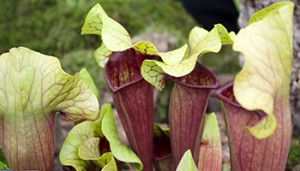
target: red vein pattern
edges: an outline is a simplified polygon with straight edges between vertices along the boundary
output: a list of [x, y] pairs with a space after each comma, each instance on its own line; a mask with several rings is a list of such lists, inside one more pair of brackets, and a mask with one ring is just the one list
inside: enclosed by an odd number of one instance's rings
[[169, 116], [170, 130], [171, 142], [173, 157], [174, 169], [178, 165], [184, 153], [189, 149], [192, 151], [194, 160], [198, 164], [199, 151], [202, 137], [203, 128], [204, 124], [203, 124], [207, 105], [208, 97], [210, 92], [213, 88], [217, 88], [218, 83], [214, 75], [200, 64], [196, 64], [196, 66], [193, 72], [183, 77], [178, 78], [174, 78], [175, 83], [171, 93], [170, 101], [169, 106]]
[[73, 118], [74, 120], [87, 117], [92, 119], [96, 117], [99, 108], [97, 99], [90, 90], [87, 89], [88, 85], [81, 81], [63, 72], [57, 59], [53, 57], [46, 56], [22, 47], [17, 48], [12, 48], [9, 53], [4, 54], [0, 56], [0, 127], [0, 142], [6, 157], [10, 166], [13, 170], [32, 170], [47, 171], [52, 170], [54, 158], [54, 118], [57, 111], [63, 111], [67, 117]]
[[130, 144], [142, 161], [144, 166], [144, 171], [152, 171], [153, 149], [153, 143], [152, 139], [153, 133], [153, 118], [154, 114], [153, 93], [153, 87], [143, 79], [140, 73], [140, 66], [143, 58], [150, 57], [138, 53], [132, 49], [130, 49], [123, 52], [114, 52], [110, 57], [108, 62], [105, 67], [105, 76], [108, 84], [113, 94], [114, 103], [128, 139]]
[[284, 111], [289, 109], [288, 102], [284, 102], [278, 97], [275, 98], [274, 113], [278, 122], [277, 128], [273, 134], [267, 138], [263, 139], [257, 139], [244, 129], [245, 126], [253, 126], [265, 115], [260, 111], [249, 111], [241, 107], [234, 99], [232, 87], [233, 87], [232, 82], [217, 91], [214, 96], [222, 100], [223, 102], [224, 109], [230, 148], [231, 153], [232, 169], [234, 171], [284, 171], [288, 154], [291, 135], [291, 120], [289, 115], [284, 115]]
[[[217, 120], [214, 120], [214, 122], [211, 121], [213, 120], [207, 120], [207, 118], [205, 119], [203, 136], [200, 148], [198, 167], [198, 171], [221, 171], [222, 169], [222, 147], [220, 134], [218, 125]], [[213, 116], [212, 114], [208, 115], [205, 116], [207, 117]], [[215, 119], [217, 119], [216, 118], [214, 114], [214, 116]]]

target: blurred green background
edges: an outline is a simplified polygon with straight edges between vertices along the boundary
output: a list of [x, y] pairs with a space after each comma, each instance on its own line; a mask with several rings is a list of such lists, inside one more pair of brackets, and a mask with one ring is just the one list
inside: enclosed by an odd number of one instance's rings
[[80, 36], [81, 27], [87, 13], [96, 3], [100, 3], [110, 16], [121, 23], [129, 32], [133, 36], [146, 32], [157, 31], [168, 31], [182, 41], [183, 38], [187, 37], [189, 30], [197, 24], [193, 20], [185, 11], [178, 0], [100, 0], [12, 0], [1, 1], [0, 19], [1, 27], [0, 33], [1, 37], [0, 52], [3, 53], [13, 46], [17, 46], [22, 45], [42, 52], [43, 53], [61, 56], [65, 54], [79, 49], [94, 48], [98, 47], [100, 43], [96, 37], [84, 36]]
[[[179, 0], [20, 0], [2, 0], [0, 14], [0, 54], [6, 52], [13, 47], [24, 46], [41, 53], [58, 57], [61, 59], [63, 69], [72, 74], [79, 71], [82, 67], [87, 67], [99, 89], [107, 89], [102, 74], [102, 69], [97, 66], [93, 56], [93, 51], [100, 46], [100, 39], [96, 36], [86, 35], [82, 36], [80, 33], [87, 13], [96, 3], [100, 3], [106, 11], [108, 15], [122, 24], [128, 31], [132, 37], [143, 34], [156, 32], [163, 33], [167, 33], [176, 39], [175, 44], [172, 44], [173, 48], [179, 47], [186, 42], [190, 31], [194, 26], [198, 25], [192, 17], [188, 14]], [[221, 61], [218, 55], [210, 55], [201, 62], [212, 67], [218, 72], [227, 72], [232, 73], [238, 70], [237, 58], [225, 57], [231, 55], [231, 51], [224, 50], [223, 57], [226, 60]]]
[[87, 13], [96, 3], [100, 3], [110, 16], [121, 23], [128, 31], [132, 37], [145, 33], [156, 32], [167, 32], [176, 38], [176, 47], [186, 41], [189, 31], [197, 24], [187, 13], [182, 6], [179, 0], [20, 0], [2, 0], [0, 14], [0, 54], [6, 52], [13, 47], [24, 46], [48, 55], [60, 57], [63, 69], [72, 74], [79, 71], [83, 67], [87, 67], [99, 88], [99, 90], [106, 87], [101, 73], [102, 69], [98, 67], [93, 57], [93, 52], [101, 43], [99, 37], [87, 35], [83, 36], [79, 34]]
[[[128, 31], [132, 37], [143, 34], [155, 32], [166, 33], [176, 38], [176, 41], [171, 48], [179, 47], [187, 41], [188, 35], [191, 29], [198, 24], [186, 11], [182, 5], [180, 0], [1, 0], [0, 5], [0, 54], [6, 52], [13, 47], [24, 46], [44, 54], [55, 56], [61, 59], [62, 66], [65, 71], [71, 74], [79, 72], [81, 68], [86, 67], [91, 74], [99, 90], [106, 90], [106, 84], [102, 73], [102, 69], [97, 65], [93, 57], [93, 52], [101, 43], [99, 37], [88, 35], [83, 36], [79, 34], [87, 13], [96, 3], [100, 3], [109, 16], [121, 23]], [[209, 67], [222, 79], [219, 74], [225, 74], [232, 75], [239, 71], [240, 67], [238, 62], [237, 55], [233, 53], [229, 47], [224, 47], [220, 54], [208, 54], [201, 58], [201, 62], [205, 65]], [[298, 163], [300, 153], [300, 144], [296, 137], [292, 142], [292, 148], [288, 164], [292, 166]], [[158, 109], [159, 113], [166, 113], [168, 102], [168, 92], [163, 92], [159, 102]]]

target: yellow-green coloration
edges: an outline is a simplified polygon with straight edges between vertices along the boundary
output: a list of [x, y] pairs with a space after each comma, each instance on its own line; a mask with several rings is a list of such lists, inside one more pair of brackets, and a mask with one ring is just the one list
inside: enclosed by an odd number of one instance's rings
[[[189, 36], [188, 45], [189, 46], [185, 45], [180, 48], [166, 53], [166, 54], [161, 53], [157, 54], [162, 58], [162, 61], [150, 60], [146, 60], [143, 62], [141, 72], [144, 79], [153, 85], [161, 91], [164, 86], [164, 82], [157, 82], [158, 79], [154, 78], [153, 75], [162, 76], [166, 76], [166, 74], [176, 77], [181, 77], [186, 75], [193, 71], [196, 63], [199, 56], [209, 52], [214, 52], [216, 53], [220, 51], [222, 44], [232, 44], [235, 36], [234, 32], [228, 33], [223, 25], [217, 24], [210, 32], [198, 27], [193, 28]], [[153, 72], [149, 72], [149, 68], [153, 70]], [[158, 68], [154, 67], [158, 65]], [[156, 71], [156, 74], [152, 73]]]
[[150, 70], [148, 74], [152, 77], [157, 76], [157, 73], [156, 72], [151, 70], [151, 72]]
[[136, 43], [135, 43], [133, 47], [134, 49], [143, 54], [153, 55], [157, 55], [157, 50], [153, 43], [145, 41], [140, 41]]
[[162, 90], [165, 85], [165, 74], [163, 70], [156, 64], [156, 61], [152, 60], [145, 60], [142, 65], [141, 72], [142, 75], [144, 79], [150, 83], [150, 84], [154, 85], [157, 89]]
[[[96, 121], [86, 121], [76, 125], [69, 133], [61, 149], [59, 157], [62, 165], [75, 167], [76, 171], [83, 171], [88, 170], [91, 166], [93, 162], [98, 164], [102, 167], [108, 170], [114, 168], [113, 171], [117, 170], [116, 164], [113, 158], [114, 157], [121, 161], [128, 163], [135, 163], [137, 167], [141, 170], [143, 166], [140, 160], [134, 152], [129, 148], [125, 145], [122, 144], [119, 138], [114, 121], [111, 105], [107, 104], [104, 104], [101, 109], [101, 114], [100, 118]], [[111, 153], [107, 153], [101, 154], [99, 148], [101, 145], [101, 138], [105, 138], [109, 141]]]
[[200, 150], [198, 166], [199, 170], [204, 170], [217, 171], [221, 170], [222, 164], [222, 148], [220, 132], [216, 116], [214, 113], [212, 113], [205, 116], [204, 128], [202, 138], [202, 145], [200, 146]]
[[123, 85], [123, 84], [127, 83], [130, 78], [130, 73], [132, 73], [128, 70], [128, 66], [124, 65], [121, 65], [120, 70], [121, 72], [119, 73], [119, 77], [118, 79], [120, 83], [119, 84], [119, 85]]
[[94, 137], [86, 140], [82, 143], [79, 145], [78, 152], [79, 157], [84, 160], [96, 160], [100, 159], [101, 155], [99, 150], [95, 150], [93, 149], [98, 149], [99, 147], [100, 142], [100, 138], [96, 137]]
[[143, 170], [143, 166], [141, 161], [133, 151], [125, 145], [121, 143], [121, 142], [118, 135], [116, 126], [114, 120], [112, 109], [110, 105], [106, 104], [102, 107], [105, 108], [105, 115], [103, 119], [102, 126], [102, 130], [105, 137], [106, 137], [110, 144], [110, 148], [112, 153], [115, 158], [121, 161], [123, 161], [127, 163], [133, 163], [136, 167], [139, 170]]
[[[233, 45], [233, 49], [242, 53], [245, 57], [245, 63], [243, 69], [236, 77], [234, 81], [234, 93], [238, 102], [245, 108], [249, 110], [261, 110], [265, 112], [266, 116], [258, 123], [254, 127], [245, 127], [252, 135], [258, 138], [265, 138], [269, 136], [275, 131], [277, 123], [276, 121], [276, 117], [290, 116], [289, 101], [289, 93], [290, 77], [292, 65], [292, 51], [293, 46], [292, 41], [292, 25], [293, 3], [289, 2], [280, 2], [256, 13], [250, 20], [250, 25], [240, 31], [235, 40]], [[276, 104], [283, 104], [283, 113], [279, 114], [280, 111], [274, 109], [276, 108]]]
[[132, 45], [131, 39], [128, 33], [124, 27], [114, 20], [105, 15], [102, 15], [103, 23], [102, 31], [103, 31], [102, 35], [101, 35], [103, 42], [109, 50], [114, 51], [122, 51], [127, 49], [131, 47]]
[[[67, 137], [62, 146], [61, 149], [59, 156], [61, 164], [66, 166], [70, 166], [74, 167], [77, 171], [82, 171], [86, 170], [90, 167], [91, 163], [91, 161], [82, 159], [81, 156], [86, 158], [82, 152], [80, 157], [79, 152], [79, 147], [83, 148], [82, 145], [86, 141], [92, 138], [96, 138], [95, 131], [96, 125], [94, 122], [90, 121], [85, 121], [73, 127], [71, 131], [69, 132]], [[90, 148], [89, 151], [96, 151], [92, 153], [98, 153], [99, 148], [93, 149]]]
[[[173, 51], [165, 52], [162, 53], [158, 52], [154, 44], [150, 42], [145, 41], [141, 41], [133, 44], [129, 35], [125, 28], [115, 21], [108, 16], [102, 8], [100, 4], [96, 4], [90, 11], [87, 15], [85, 22], [82, 28], [82, 34], [95, 34], [101, 36], [103, 43], [96, 51], [94, 55], [99, 65], [103, 68], [107, 61], [111, 52], [124, 51], [130, 48], [134, 49], [138, 52], [145, 55], [152, 55], [161, 56], [163, 60], [168, 64], [176, 64], [180, 62], [187, 53], [187, 46], [185, 45], [181, 48], [177, 49]], [[176, 56], [176, 58], [173, 57]]]
[[207, 142], [208, 140], [208, 142], [212, 140], [217, 143], [212, 143], [213, 147], [217, 148], [221, 148], [221, 141], [220, 132], [216, 116], [215, 112], [210, 114], [206, 115], [204, 124], [204, 128], [202, 137], [202, 141]]
[[[105, 48], [101, 46], [95, 54], [101, 54], [96, 56], [96, 61], [101, 63], [100, 66], [103, 66], [109, 56], [106, 56], [102, 54], [110, 55], [109, 51], [123, 51], [132, 48], [142, 54], [149, 55], [153, 55], [161, 57], [163, 62], [157, 61], [154, 63], [149, 60], [145, 60], [142, 68], [142, 74], [145, 79], [160, 89], [162, 89], [163, 83], [155, 83], [153, 80], [153, 75], [161, 76], [160, 71], [163, 70], [163, 72], [173, 76], [178, 77], [186, 75], [192, 71], [196, 63], [198, 56], [208, 52], [218, 52], [220, 49], [222, 44], [228, 44], [232, 43], [231, 36], [224, 27], [218, 24], [211, 32], [204, 31], [200, 29], [194, 29], [190, 37], [194, 39], [189, 41], [189, 44], [192, 44], [192, 48], [185, 45], [177, 49], [167, 52], [159, 53], [153, 43], [145, 41], [138, 42], [133, 45], [127, 31], [119, 23], [108, 17], [100, 5], [101, 4], [96, 4], [87, 15], [83, 28], [82, 26], [82, 34], [96, 34], [102, 37]], [[152, 70], [156, 64], [160, 69], [154, 69], [154, 72], [159, 72], [156, 74], [143, 70], [143, 66], [149, 65]], [[152, 74], [148, 76], [147, 74]]]
[[98, 99], [99, 101], [99, 93], [97, 88], [90, 74], [86, 68], [83, 68], [79, 73], [81, 76], [86, 82], [89, 86], [90, 88], [96, 96]]
[[184, 154], [176, 170], [177, 171], [198, 171], [198, 169], [193, 159], [192, 154], [190, 150], [187, 150]]
[[101, 156], [99, 160], [101, 162], [99, 162], [102, 167], [103, 167], [101, 171], [118, 171], [118, 169], [113, 155], [111, 154], [113, 153], [108, 152], [106, 153], [105, 153]]
[[95, 34], [101, 36], [102, 32], [102, 28], [103, 22], [102, 16], [104, 15], [108, 16], [107, 15], [103, 9], [99, 4], [96, 4], [89, 12], [87, 16], [86, 17], [86, 21], [90, 21], [88, 22], [87, 22], [83, 25], [81, 34]]
[[112, 53], [109, 49], [108, 50], [102, 42], [102, 45], [98, 48], [96, 49], [94, 53], [94, 58], [95, 56], [96, 61], [100, 67], [104, 68], [105, 65], [108, 60], [108, 58]]
[[53, 165], [54, 143], [54, 118], [56, 112], [62, 112], [64, 120], [75, 121], [86, 119], [92, 120], [97, 117], [99, 107], [97, 99], [83, 78], [78, 73], [74, 76], [68, 75], [63, 71], [57, 58], [45, 55], [39, 53], [23, 47], [9, 49], [11, 50], [7, 53], [0, 55], [0, 142], [7, 157], [9, 163], [13, 170], [24, 170], [28, 169], [45, 170], [51, 170]]
[[[96, 34], [102, 37], [103, 45], [95, 51], [95, 57], [100, 66], [104, 66], [108, 59], [111, 52], [122, 51], [132, 48], [137, 52], [146, 55], [152, 55], [161, 57], [162, 61], [150, 60], [144, 60], [141, 70], [143, 78], [160, 90], [164, 87], [165, 79], [166, 74], [177, 77], [180, 77], [189, 74], [194, 69], [198, 56], [208, 52], [218, 52], [221, 48], [221, 44], [230, 44], [233, 42], [232, 37], [234, 37], [234, 33], [229, 34], [225, 28], [222, 25], [218, 24], [209, 32], [203, 29], [197, 27], [193, 29], [190, 35], [189, 45], [186, 44], [179, 48], [168, 52], [158, 52], [153, 43], [145, 41], [141, 41], [134, 44], [131, 43], [131, 40], [129, 35], [125, 28], [115, 21], [107, 16], [100, 4], [96, 4], [90, 11], [87, 16], [83, 27], [82, 28], [82, 34]], [[128, 78], [126, 72], [121, 75], [120, 80]]]
[[89, 12], [86, 17], [86, 19], [84, 25], [83, 25], [81, 34], [95, 34], [101, 36], [103, 40], [103, 45], [104, 43], [105, 47], [111, 51], [122, 51], [127, 49], [131, 47], [132, 43], [130, 37], [128, 33], [120, 24], [109, 17], [107, 15], [103, 9], [100, 4], [96, 4]]
[[194, 49], [199, 42], [208, 34], [208, 31], [202, 28], [198, 27], [194, 27], [191, 31], [189, 35], [188, 41], [188, 45], [190, 49]]
[[178, 64], [181, 60], [182, 62], [183, 57], [187, 55], [188, 51], [187, 52], [188, 48], [188, 47], [185, 43], [185, 45], [177, 49], [164, 53], [159, 53], [159, 55], [162, 59], [165, 64], [169, 65], [173, 65]]

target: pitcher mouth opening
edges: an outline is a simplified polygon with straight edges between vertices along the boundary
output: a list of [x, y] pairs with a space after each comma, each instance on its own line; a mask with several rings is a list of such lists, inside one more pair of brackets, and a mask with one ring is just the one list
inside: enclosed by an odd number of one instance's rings
[[219, 87], [219, 82], [214, 74], [204, 66], [197, 62], [193, 71], [187, 75], [186, 76], [178, 77], [170, 77], [169, 79], [181, 85], [191, 88], [196, 88], [211, 89], [215, 89]]
[[[214, 97], [229, 104], [239, 108], [244, 109], [244, 108], [239, 104], [234, 95], [233, 88], [234, 85], [232, 81], [217, 89], [212, 95], [212, 97]], [[254, 112], [261, 117], [265, 116], [266, 114], [261, 110], [253, 110], [253, 112]]]

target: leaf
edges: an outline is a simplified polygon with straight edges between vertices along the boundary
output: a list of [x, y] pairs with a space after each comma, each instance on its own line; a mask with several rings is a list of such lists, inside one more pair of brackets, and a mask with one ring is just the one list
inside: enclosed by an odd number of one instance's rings
[[[233, 83], [229, 83], [216, 91], [213, 95], [223, 101], [222, 105], [226, 126], [230, 151], [231, 170], [251, 171], [262, 170], [266, 171], [285, 170], [288, 155], [290, 146], [292, 126], [291, 125], [291, 118], [287, 115], [278, 118], [278, 127], [272, 135], [263, 139], [258, 139], [243, 128], [247, 125], [250, 126], [257, 124], [265, 114], [261, 111], [250, 111], [245, 109], [239, 105], [234, 96], [233, 89]], [[281, 106], [278, 106], [278, 111], [280, 111]]]
[[106, 47], [108, 49], [111, 51], [122, 51], [127, 49], [131, 47], [132, 45], [131, 39], [126, 29], [117, 22], [109, 17], [107, 15], [103, 9], [100, 4], [96, 4], [90, 11], [87, 15], [86, 19], [82, 28], [82, 34], [94, 34], [98, 35], [102, 37], [103, 43]]
[[166, 79], [166, 75], [164, 71], [158, 66], [154, 60], [144, 60], [142, 64], [141, 71], [141, 73], [144, 79], [148, 82], [153, 85], [158, 89], [161, 90], [164, 88]]
[[194, 27], [191, 31], [189, 35], [188, 41], [188, 45], [190, 49], [194, 49], [197, 44], [208, 34], [208, 31], [202, 28], [198, 27]]
[[[277, 123], [276, 118], [286, 115], [290, 116], [289, 101], [289, 90], [292, 61], [293, 46], [292, 39], [292, 25], [293, 3], [289, 2], [279, 2], [255, 14], [250, 23], [250, 25], [240, 31], [233, 45], [233, 49], [242, 53], [245, 58], [245, 63], [242, 70], [239, 72], [234, 81], [234, 93], [238, 102], [245, 108], [249, 110], [263, 110], [267, 115], [258, 123], [254, 127], [245, 127], [251, 134], [257, 138], [265, 138], [269, 136], [275, 131]], [[279, 102], [284, 104], [283, 109], [278, 110]]]
[[24, 170], [28, 169], [43, 170], [51, 170], [53, 165], [54, 155], [54, 118], [56, 112], [61, 112], [65, 120], [75, 121], [85, 119], [95, 119], [98, 113], [99, 104], [96, 97], [79, 74], [72, 76], [67, 74], [63, 71], [57, 58], [45, 55], [39, 53], [23, 47], [9, 49], [11, 50], [7, 53], [0, 55], [0, 142], [10, 167], [14, 170]]
[[[195, 46], [194, 48], [190, 48], [190, 53], [188, 57], [187, 57], [179, 63], [173, 65], [169, 65], [166, 63], [158, 61], [156, 61], [156, 64], [165, 72], [169, 75], [176, 77], [180, 77], [189, 74], [194, 68], [197, 61], [199, 54], [200, 56], [202, 55], [209, 52], [215, 52], [215, 53], [220, 51], [222, 44], [222, 42], [228, 44], [231, 40], [229, 35], [225, 28], [221, 25], [215, 25], [215, 27], [209, 32], [204, 36], [205, 32], [206, 31], [200, 31], [200, 33], [196, 34], [194, 29], [193, 31], [190, 35], [189, 39], [190, 45]], [[196, 42], [192, 43], [190, 42], [197, 40], [197, 38], [200, 40], [197, 44], [195, 43]], [[190, 36], [199, 36], [197, 37], [195, 38]]]
[[110, 50], [106, 48], [106, 46], [102, 43], [100, 47], [95, 50], [94, 55], [96, 61], [98, 65], [102, 68], [104, 68], [104, 67], [108, 60], [110, 55], [112, 54], [112, 50], [111, 52]]
[[162, 53], [159, 53], [159, 55], [162, 59], [165, 64], [170, 65], [174, 65], [179, 63], [184, 57], [187, 53], [188, 47], [186, 44], [181, 47], [177, 49], [170, 51]]
[[192, 154], [190, 150], [187, 150], [184, 154], [176, 170], [177, 171], [198, 171], [197, 167], [193, 159]]
[[114, 158], [112, 154], [113, 153], [108, 152], [106, 153], [104, 153], [99, 160], [99, 163], [103, 166], [104, 166], [101, 171], [118, 171], [118, 169]]
[[232, 45], [234, 43], [235, 33], [233, 32], [228, 33], [227, 29], [222, 25], [220, 24], [216, 24], [215, 27], [218, 31], [218, 33], [220, 37], [222, 45]]
[[150, 42], [144, 41], [141, 41], [137, 42], [131, 47], [140, 53], [142, 54], [153, 55], [160, 55], [157, 53], [159, 53], [156, 48], [154, 44]]
[[199, 170], [220, 171], [222, 167], [222, 146], [221, 141], [220, 132], [216, 116], [213, 112], [205, 117], [204, 127], [200, 149], [199, 159], [198, 166]]
[[206, 53], [210, 52], [214, 52], [216, 53], [220, 51], [222, 44], [232, 44], [235, 38], [234, 32], [228, 33], [225, 27], [217, 23], [210, 32], [198, 27], [193, 28], [189, 35], [188, 46], [186, 49], [186, 45], [176, 50], [169, 52], [165, 54], [159, 52], [159, 55], [162, 59], [162, 61], [154, 60], [145, 60], [142, 65], [142, 75], [144, 79], [153, 85], [160, 90], [164, 87], [164, 83], [168, 75], [176, 77], [181, 77], [186, 75], [193, 71], [195, 67], [198, 57]]
[[1, 146], [0, 148], [0, 167], [1, 171], [3, 169], [9, 169], [9, 166], [4, 155]]
[[0, 169], [3, 170], [1, 169], [5, 170], [8, 170], [9, 168], [7, 163], [0, 161]]
[[160, 61], [155, 61], [156, 65], [158, 65], [163, 71], [169, 75], [176, 77], [181, 77], [186, 75], [190, 73], [194, 68], [197, 61], [198, 55], [199, 54], [193, 54], [193, 55], [177, 64], [173, 65], [168, 65]]
[[287, 2], [274, 3], [274, 4], [259, 11], [258, 11], [252, 15], [248, 23], [249, 25], [253, 23], [261, 20], [265, 18], [266, 16], [282, 7], [287, 5], [288, 6], [292, 5], [291, 2], [285, 1]]
[[96, 137], [94, 137], [86, 140], [82, 143], [79, 145], [78, 150], [78, 155], [81, 159], [86, 160], [96, 160], [100, 159], [101, 155], [99, 150], [100, 138]]
[[109, 142], [111, 151], [115, 158], [121, 161], [128, 163], [134, 163], [137, 168], [137, 169], [141, 170], [143, 169], [143, 165], [141, 161], [133, 151], [125, 145], [121, 143], [121, 142], [119, 138], [114, 120], [113, 115], [112, 109], [111, 109], [110, 105], [106, 104], [106, 105], [102, 107], [106, 108], [106, 112], [104, 115], [103, 121], [102, 124], [102, 129], [103, 133]]
[[[59, 156], [60, 161], [62, 165], [67, 166], [71, 166], [77, 170], [75, 171], [83, 171], [88, 170], [91, 164], [91, 161], [82, 159], [79, 154], [79, 148], [86, 140], [88, 144], [90, 140], [91, 141], [95, 141], [97, 139], [94, 139], [95, 135], [95, 123], [91, 121], [85, 121], [73, 127], [69, 133], [62, 146], [61, 149]], [[95, 149], [91, 149], [88, 151], [92, 151]], [[95, 153], [97, 152], [92, 152]]]
[[100, 4], [96, 4], [88, 13], [85, 20], [84, 25], [83, 25], [81, 34], [95, 34], [101, 36], [102, 32], [102, 27], [103, 23], [102, 18], [103, 15], [107, 15], [103, 9]]
[[102, 38], [103, 42], [108, 49], [112, 51], [122, 51], [127, 49], [131, 47], [132, 45], [131, 39], [128, 33], [124, 27], [114, 20], [105, 15], [103, 16], [102, 17], [103, 23]]
[[226, 163], [225, 162], [222, 166], [222, 169], [220, 170], [225, 171], [231, 171], [230, 164]]
[[235, 41], [236, 35], [232, 30], [230, 33], [229, 31], [229, 35], [233, 43]]
[[[105, 104], [101, 108], [101, 114], [99, 119], [95, 121], [85, 121], [81, 123], [74, 126], [69, 133], [62, 146], [59, 156], [60, 161], [62, 165], [66, 166], [70, 166], [74, 167], [77, 171], [89, 169], [92, 165], [92, 162], [88, 160], [92, 159], [99, 162], [100, 158], [99, 154], [101, 153], [101, 148], [107, 148], [104, 143], [105, 139], [102, 130], [103, 119], [111, 105]], [[100, 142], [102, 142], [97, 149], [96, 148]], [[100, 140], [102, 137], [102, 141]], [[89, 153], [85, 152], [89, 151]]]
[[99, 93], [97, 88], [93, 80], [93, 79], [90, 74], [86, 68], [83, 68], [79, 73], [80, 75], [86, 82], [89, 86], [90, 88], [98, 99], [99, 99]]
[[206, 34], [204, 38], [199, 41], [197, 45], [192, 49], [191, 50], [191, 54], [195, 54], [202, 55], [205, 53], [211, 52], [215, 52], [216, 53], [220, 51], [222, 44], [232, 44], [233, 42], [233, 41], [230, 36], [225, 27], [220, 24], [216, 24], [212, 30]]

